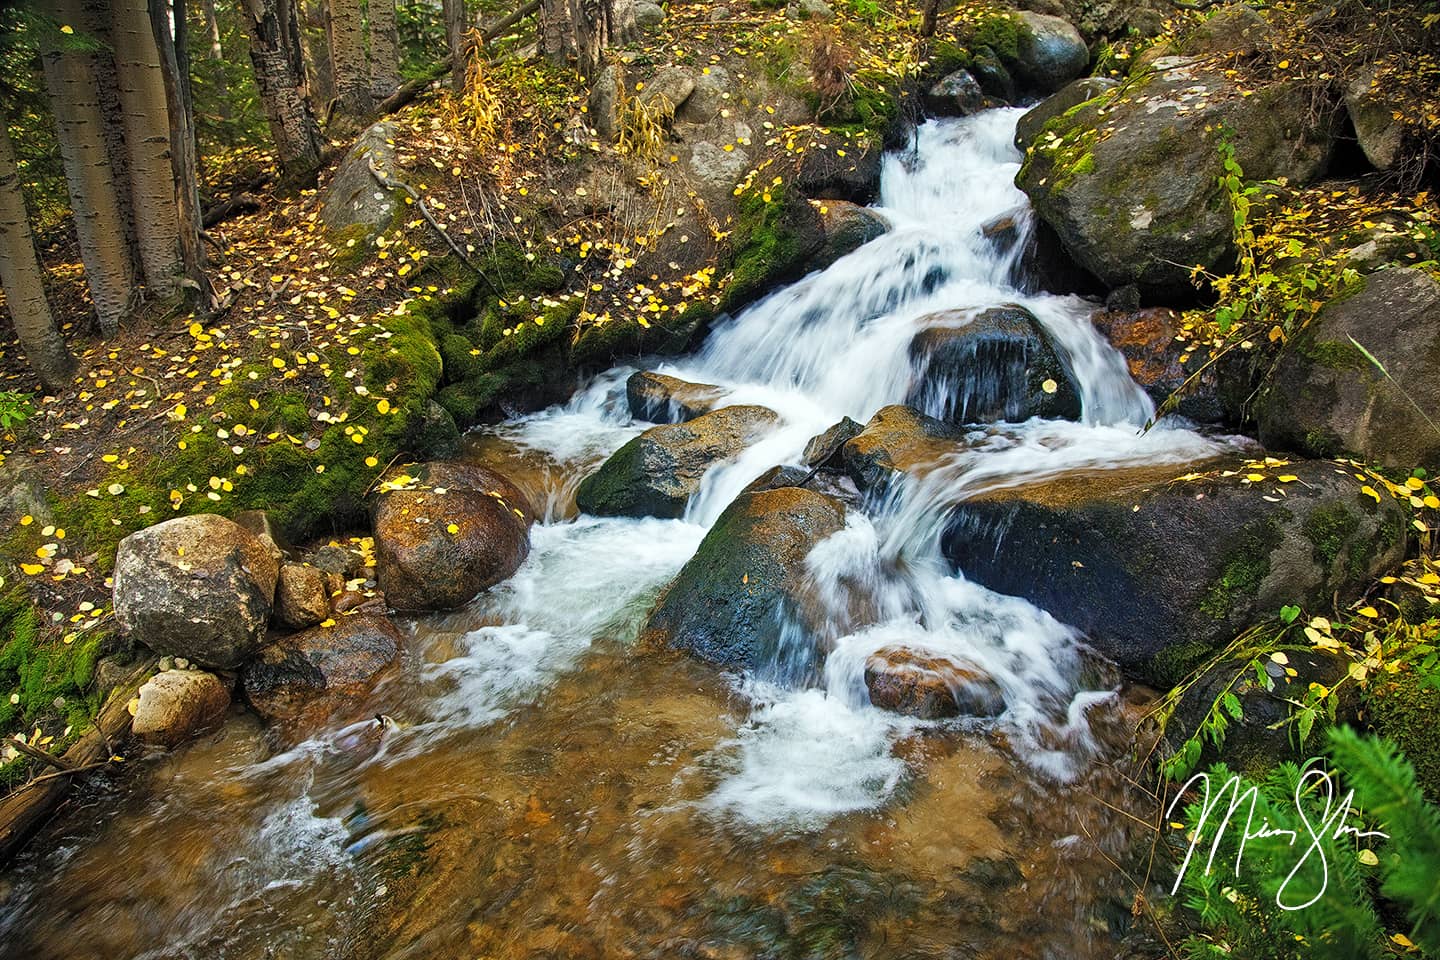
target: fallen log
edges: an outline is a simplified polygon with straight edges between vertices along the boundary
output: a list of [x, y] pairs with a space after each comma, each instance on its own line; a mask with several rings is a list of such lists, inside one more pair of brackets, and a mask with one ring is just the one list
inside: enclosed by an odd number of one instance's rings
[[79, 774], [120, 763], [114, 754], [112, 745], [123, 737], [131, 722], [128, 704], [155, 669], [155, 661], [149, 660], [130, 674], [109, 696], [97, 717], [95, 727], [74, 743], [59, 760], [65, 769], [34, 778], [0, 802], [0, 864], [6, 863], [16, 855], [63, 802]]

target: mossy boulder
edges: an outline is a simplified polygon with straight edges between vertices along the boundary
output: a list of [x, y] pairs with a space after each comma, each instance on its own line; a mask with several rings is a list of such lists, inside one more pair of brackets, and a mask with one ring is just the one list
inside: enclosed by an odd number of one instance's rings
[[724, 394], [722, 389], [713, 385], [692, 383], [670, 376], [647, 371], [639, 371], [628, 378], [626, 385], [627, 402], [632, 416], [637, 419], [654, 423], [679, 423], [697, 418], [713, 410]]
[[1023, 307], [1009, 305], [977, 311], [947, 311], [920, 318], [924, 328], [912, 340], [909, 351], [916, 378], [905, 403], [933, 416], [959, 423], [1019, 422], [1034, 417], [1077, 420], [1081, 414], [1080, 392], [1072, 374], [1040, 322]]
[[1233, 213], [1218, 180], [1222, 171], [1221, 138], [1228, 136], [1247, 180], [1285, 178], [1294, 186], [1312, 182], [1325, 171], [1334, 144], [1333, 115], [1313, 108], [1315, 92], [1305, 81], [1287, 80], [1247, 92], [1220, 67], [1204, 59], [1161, 58], [1151, 72], [1127, 87], [1109, 90], [1049, 120], [1033, 138], [1016, 182], [1029, 196], [1037, 214], [1057, 232], [1067, 251], [1086, 269], [1112, 288], [1135, 283], [1146, 298], [1158, 302], [1195, 297], [1188, 270], [1197, 264], [1223, 272], [1233, 259]]
[[778, 415], [763, 406], [744, 405], [725, 407], [689, 421], [653, 427], [627, 443], [578, 486], [577, 505], [586, 513], [610, 516], [651, 516], [673, 518], [682, 516], [691, 497], [699, 491], [704, 474], [712, 467], [734, 457], [780, 421]]
[[1014, 141], [1017, 148], [1023, 151], [1033, 142], [1047, 123], [1064, 115], [1080, 105], [1117, 87], [1119, 83], [1112, 78], [1098, 77], [1086, 77], [1072, 82], [1034, 106], [1017, 121]]
[[461, 607], [483, 590], [511, 576], [529, 554], [528, 532], [535, 515], [524, 494], [502, 474], [478, 465], [438, 461], [393, 473], [382, 483], [375, 503], [373, 521], [377, 583], [394, 609], [408, 611], [441, 610]]
[[398, 660], [402, 639], [398, 630], [385, 616], [360, 614], [340, 617], [332, 626], [317, 626], [266, 647], [257, 658], [248, 663], [240, 676], [246, 700], [262, 718], [293, 731], [309, 730], [328, 721], [350, 722], [367, 715], [363, 698]]
[[1180, 391], [1173, 405], [1173, 413], [1199, 423], [1238, 426], [1244, 417], [1244, 406], [1253, 392], [1257, 377], [1255, 353], [1241, 350], [1227, 352], [1210, 365], [1210, 350], [1192, 340], [1177, 340], [1181, 327], [1179, 313], [1159, 307], [1134, 310], [1105, 310], [1091, 318], [1097, 330], [1125, 357], [1130, 375], [1159, 408]]
[[1090, 59], [1088, 49], [1078, 30], [1065, 18], [1031, 11], [1018, 12], [1019, 28], [1013, 70], [1019, 80], [1029, 89], [1043, 93], [1056, 91], [1085, 72]]
[[[1176, 468], [1138, 468], [1093, 473], [987, 493], [957, 506], [942, 540], [945, 554], [966, 577], [999, 592], [1023, 597], [1084, 632], [1093, 646], [1135, 676], [1167, 686], [1251, 624], [1270, 618], [1283, 605], [1292, 603], [1321, 608], [1350, 601], [1378, 576], [1390, 572], [1404, 556], [1407, 513], [1388, 495], [1379, 502], [1364, 493], [1351, 471], [1328, 461], [1308, 461], [1270, 469], [1233, 462], [1178, 480]], [[1258, 471], [1263, 481], [1243, 482]]]
[[749, 192], [742, 198], [732, 240], [733, 257], [730, 282], [720, 307], [732, 313], [767, 293], [777, 285], [798, 279], [808, 271], [811, 260], [824, 246], [824, 229], [818, 210], [797, 190], [780, 187], [778, 195]]
[[817, 657], [812, 638], [819, 625], [806, 609], [805, 560], [814, 544], [844, 527], [845, 509], [837, 500], [796, 486], [773, 489], [743, 493], [723, 513], [650, 614], [644, 633], [646, 639], [687, 651], [705, 661], [730, 668], [754, 670], [774, 679], [795, 679], [814, 668]]
[[846, 472], [860, 489], [879, 492], [899, 473], [919, 473], [961, 449], [965, 431], [959, 426], [927, 416], [908, 406], [896, 404], [887, 406], [876, 412], [861, 431], [842, 445], [841, 454]]
[[211, 513], [173, 518], [127, 536], [119, 545], [114, 571], [114, 601], [117, 620], [124, 633], [160, 654], [178, 656], [210, 668], [233, 669], [246, 659], [261, 643], [271, 614], [281, 557], [272, 543], [262, 540], [232, 521]]
[[[1285, 347], [1256, 407], [1261, 439], [1268, 446], [1326, 456], [1345, 453], [1401, 470], [1440, 468], [1440, 435], [1432, 421], [1440, 417], [1440, 380], [1434, 375], [1440, 364], [1440, 283], [1420, 269], [1404, 268], [1379, 272], [1366, 278], [1362, 290], [1328, 303], [1317, 317]], [[1355, 346], [1357, 342], [1386, 368], [1383, 373]]]

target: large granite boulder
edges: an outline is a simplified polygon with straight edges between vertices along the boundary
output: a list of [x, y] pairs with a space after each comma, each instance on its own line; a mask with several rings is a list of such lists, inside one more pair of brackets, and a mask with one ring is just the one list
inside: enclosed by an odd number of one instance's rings
[[[1440, 417], [1440, 379], [1435, 375], [1440, 359], [1440, 284], [1421, 269], [1401, 268], [1371, 274], [1357, 292], [1328, 303], [1314, 320], [1287, 344], [1257, 406], [1261, 439], [1269, 447], [1327, 456], [1346, 453], [1404, 471], [1420, 466], [1440, 469], [1440, 432], [1433, 422]], [[1383, 372], [1356, 346], [1356, 342], [1385, 366]]]
[[1013, 65], [1015, 76], [1029, 89], [1045, 93], [1056, 91], [1085, 72], [1089, 62], [1089, 51], [1081, 35], [1069, 21], [1061, 17], [1030, 11], [1016, 13], [1021, 22], [1017, 56]]
[[206, 513], [170, 519], [127, 536], [119, 544], [114, 572], [115, 615], [123, 632], [160, 654], [178, 656], [210, 668], [234, 669], [261, 645], [270, 616], [281, 559], [276, 546], [223, 517]]
[[396, 168], [398, 153], [395, 139], [401, 135], [399, 128], [393, 121], [383, 120], [369, 127], [358, 136], [340, 164], [320, 198], [320, 220], [333, 232], [361, 225], [372, 233], [386, 226], [393, 217], [399, 201], [392, 191], [383, 186], [370, 170], [371, 164], [387, 176], [398, 179]]
[[1034, 106], [1017, 121], [1014, 143], [1022, 151], [1027, 149], [1048, 122], [1057, 118], [1081, 104], [1117, 87], [1119, 81], [1103, 77], [1086, 77], [1072, 82]]
[[727, 406], [683, 423], [654, 426], [623, 446], [594, 473], [584, 479], [577, 490], [577, 505], [586, 513], [613, 516], [651, 516], [673, 518], [682, 516], [691, 497], [698, 493], [704, 474], [713, 466], [734, 457], [779, 422], [779, 416], [763, 406]]
[[846, 511], [838, 501], [814, 491], [791, 486], [743, 493], [723, 513], [652, 611], [643, 632], [645, 639], [685, 650], [708, 662], [731, 668], [754, 670], [774, 679], [797, 679], [813, 669], [818, 657], [812, 640], [820, 625], [806, 605], [806, 558], [814, 544], [843, 528]]
[[1081, 403], [1077, 384], [1046, 331], [1034, 316], [1022, 307], [1009, 305], [976, 312], [959, 310], [933, 314], [920, 321], [928, 326], [913, 338], [909, 350], [916, 377], [906, 403], [930, 415], [960, 423], [1020, 422], [1035, 416], [1052, 419], [1080, 419]]
[[246, 700], [264, 719], [292, 728], [312, 729], [315, 725], [334, 720], [345, 722], [364, 717], [362, 699], [398, 659], [402, 638], [395, 626], [385, 616], [358, 614], [340, 617], [331, 625], [321, 625], [293, 635], [265, 648], [260, 656], [248, 663], [240, 675]]
[[1219, 179], [1223, 169], [1220, 141], [1226, 129], [1246, 180], [1285, 178], [1294, 186], [1312, 182], [1324, 172], [1333, 148], [1333, 117], [1313, 109], [1313, 91], [1301, 80], [1288, 80], [1246, 91], [1219, 66], [1204, 58], [1163, 58], [1130, 86], [1109, 90], [1046, 122], [1033, 139], [1016, 182], [1029, 196], [1037, 214], [1057, 232], [1066, 249], [1080, 264], [1113, 289], [1134, 283], [1149, 300], [1194, 297], [1189, 270], [1196, 264], [1223, 272], [1233, 259], [1233, 214]]
[[1272, 617], [1285, 603], [1324, 607], [1348, 601], [1402, 560], [1406, 545], [1407, 512], [1385, 492], [1372, 499], [1349, 469], [1328, 461], [1309, 461], [1269, 466], [1238, 462], [1176, 479], [1174, 468], [1145, 468], [1092, 473], [984, 494], [957, 506], [942, 541], [945, 554], [966, 577], [1000, 593], [1021, 596], [1085, 633], [1095, 648], [1143, 680], [1166, 686], [1250, 625]]
[[511, 576], [529, 554], [528, 532], [535, 515], [524, 494], [502, 474], [475, 464], [438, 461], [390, 472], [380, 485], [373, 512], [377, 585], [395, 609], [409, 611], [454, 609], [468, 602], [483, 590]]

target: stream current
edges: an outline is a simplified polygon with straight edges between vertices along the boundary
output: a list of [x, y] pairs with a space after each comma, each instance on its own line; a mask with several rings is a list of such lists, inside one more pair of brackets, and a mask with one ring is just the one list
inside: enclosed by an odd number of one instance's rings
[[[1181, 428], [1140, 429], [1154, 410], [1118, 355], [1091, 327], [1091, 303], [1017, 288], [1015, 257], [983, 237], [981, 226], [1006, 216], [1031, 229], [1012, 139], [1018, 109], [920, 126], [910, 149], [886, 156], [878, 208], [891, 231], [716, 327], [699, 353], [656, 369], [778, 411], [783, 423], [733, 461], [710, 470], [683, 520], [576, 517], [573, 494], [578, 481], [647, 425], [631, 421], [624, 397], [628, 367], [603, 374], [565, 404], [471, 436], [467, 456], [505, 471], [545, 509], [520, 572], [458, 612], [408, 620], [403, 669], [374, 692], [372, 707], [400, 723], [382, 736], [363, 723], [277, 747], [247, 714], [181, 751], [140, 761], [128, 776], [90, 788], [0, 883], [0, 954], [22, 958], [623, 957], [1113, 957], [1131, 919], [1127, 869], [1143, 870], [1134, 820], [1153, 817], [1117, 762], [1131, 746], [1137, 709], [1072, 629], [1023, 600], [996, 595], [949, 569], [938, 548], [948, 508], [969, 495], [1046, 477], [1136, 465], [1179, 465], [1212, 456], [1218, 442]], [[807, 440], [846, 415], [860, 421], [908, 396], [915, 373], [907, 347], [929, 313], [1015, 303], [1035, 314], [1064, 355], [1083, 396], [1080, 422], [1034, 420], [988, 429], [861, 512], [809, 554], [809, 586], [829, 617], [823, 667], [798, 683], [784, 668], [729, 675], [677, 654], [630, 649], [647, 610], [734, 496], [769, 467], [797, 462]], [[984, 671], [1003, 690], [1007, 710], [995, 720], [919, 721], [871, 707], [862, 675], [869, 654], [896, 644]], [[855, 626], [846, 615], [858, 590], [875, 615]]]

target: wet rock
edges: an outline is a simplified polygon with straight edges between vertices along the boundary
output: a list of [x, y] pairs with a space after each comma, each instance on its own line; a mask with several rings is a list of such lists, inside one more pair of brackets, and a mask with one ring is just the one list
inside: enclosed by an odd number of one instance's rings
[[[1317, 745], [1323, 743], [1326, 718], [1320, 717], [1304, 747], [1297, 746], [1290, 722], [1293, 712], [1292, 702], [1303, 700], [1313, 682], [1335, 691], [1336, 721], [1343, 724], [1355, 718], [1360, 704], [1356, 685], [1338, 683], [1348, 674], [1349, 660], [1321, 650], [1286, 651], [1286, 664], [1266, 663], [1269, 688], [1261, 682], [1247, 660], [1223, 660], [1211, 666], [1186, 689], [1165, 729], [1165, 741], [1171, 751], [1179, 750], [1186, 739], [1197, 733], [1215, 703], [1226, 691], [1236, 696], [1244, 716], [1228, 725], [1222, 753], [1206, 740], [1200, 766], [1221, 758], [1234, 770], [1252, 773], [1272, 768], [1278, 760], [1286, 758], [1301, 760], [1314, 754]], [[1286, 668], [1296, 671], [1291, 677]]]
[[883, 157], [883, 146], [873, 143], [863, 148], [858, 145], [844, 151], [845, 156], [840, 156], [838, 150], [808, 150], [800, 158], [793, 185], [805, 196], [823, 200], [842, 200], [861, 205], [869, 203], [878, 195]]
[[[1365, 494], [1351, 473], [1329, 462], [1311, 461], [1270, 469], [1223, 462], [1193, 479], [1176, 480], [1177, 468], [1140, 468], [1089, 473], [981, 495], [957, 506], [943, 539], [944, 553], [968, 578], [998, 592], [1020, 596], [1086, 633], [1092, 646], [1141, 679], [1166, 688], [1244, 628], [1269, 617], [1285, 603], [1322, 607], [1346, 603], [1377, 577], [1390, 571], [1405, 554], [1406, 511], [1387, 495], [1379, 503]], [[1268, 479], [1250, 484], [1241, 481], [1255, 471]]]
[[529, 553], [528, 529], [535, 515], [524, 495], [506, 477], [479, 465], [436, 461], [399, 475], [391, 473], [375, 503], [373, 518], [377, 581], [389, 602], [399, 611], [454, 609], [466, 603], [483, 590], [511, 576]]
[[328, 617], [330, 609], [328, 585], [325, 573], [313, 567], [295, 563], [286, 563], [281, 566], [277, 583], [274, 610], [275, 619], [279, 624], [292, 629], [301, 629], [319, 623]]
[[364, 715], [359, 702], [397, 660], [402, 639], [398, 629], [384, 616], [359, 614], [340, 617], [333, 627], [317, 626], [266, 647], [257, 658], [248, 663], [240, 675], [246, 699], [260, 716], [268, 721], [307, 729], [328, 721], [348, 721]]
[[802, 461], [807, 467], [816, 468], [828, 465], [843, 459], [842, 451], [845, 444], [861, 434], [865, 428], [860, 424], [847, 416], [837, 423], [809, 440], [802, 454]]
[[771, 468], [763, 473], [744, 488], [743, 493], [750, 493], [778, 489], [783, 487], [804, 486], [812, 477], [810, 470], [792, 465], [780, 465]]
[[1017, 121], [1014, 143], [1022, 152], [1037, 139], [1046, 123], [1064, 114], [1068, 111], [1118, 86], [1118, 81], [1102, 77], [1086, 77], [1070, 83], [1032, 108]]
[[879, 708], [923, 719], [932, 719], [960, 716], [988, 717], [997, 715], [1005, 709], [1004, 697], [997, 683], [976, 668], [955, 663], [949, 659], [902, 647], [886, 647], [867, 657], [864, 678], [872, 704]]
[[918, 472], [960, 449], [966, 431], [957, 426], [922, 414], [907, 405], [890, 405], [879, 410], [866, 424], [864, 430], [842, 446], [841, 453], [846, 472], [861, 490], [883, 490], [895, 474]]
[[985, 94], [977, 80], [967, 70], [958, 70], [944, 77], [929, 88], [924, 95], [924, 104], [928, 112], [937, 117], [963, 117], [971, 115], [984, 107], [986, 102]]
[[927, 326], [910, 343], [910, 356], [916, 370], [916, 382], [905, 402], [931, 415], [961, 423], [1018, 422], [1034, 417], [1078, 419], [1082, 410], [1075, 380], [1040, 323], [1025, 309], [1012, 305], [979, 311], [945, 311], [921, 319]]
[[703, 476], [712, 466], [732, 458], [780, 421], [774, 412], [759, 406], [728, 406], [683, 423], [653, 427], [625, 445], [578, 486], [577, 503], [582, 510], [595, 515], [680, 517], [693, 494], [698, 492]]
[[1034, 90], [1046, 93], [1059, 89], [1085, 72], [1089, 62], [1089, 53], [1083, 38], [1069, 21], [1060, 17], [1029, 11], [1021, 11], [1016, 15], [1023, 22], [1014, 71], [1023, 84]]
[[273, 545], [223, 517], [206, 513], [170, 519], [127, 536], [119, 543], [114, 573], [115, 614], [123, 631], [159, 654], [184, 656], [208, 667], [228, 669], [239, 665], [261, 642], [270, 617], [281, 556]]
[[[1440, 359], [1440, 284], [1420, 269], [1406, 268], [1380, 271], [1366, 278], [1360, 291], [1327, 304], [1317, 317], [1285, 347], [1256, 408], [1261, 442], [1276, 449], [1305, 451], [1321, 457], [1344, 453], [1406, 471], [1418, 466], [1440, 468], [1440, 435], [1425, 417], [1440, 409], [1440, 382], [1434, 374]], [[1355, 347], [1352, 337], [1385, 366], [1388, 378]]]
[[687, 651], [705, 661], [732, 668], [751, 669], [776, 678], [800, 676], [813, 668], [816, 654], [807, 636], [820, 625], [811, 621], [805, 601], [805, 559], [815, 544], [843, 527], [845, 512], [840, 502], [816, 492], [793, 486], [741, 494], [724, 512], [651, 613], [645, 628], [645, 637]]
[[189, 739], [196, 734], [223, 722], [231, 701], [229, 689], [215, 674], [197, 670], [165, 670], [155, 675], [140, 688], [139, 699], [132, 722], [132, 733], [145, 743], [173, 747]]
[[627, 402], [632, 416], [636, 419], [656, 423], [679, 423], [694, 419], [711, 411], [724, 395], [724, 391], [715, 385], [691, 383], [672, 376], [641, 370], [628, 378], [626, 385]]
[[375, 123], [358, 136], [337, 169], [334, 176], [321, 195], [320, 219], [329, 230], [339, 231], [359, 225], [374, 231], [384, 227], [393, 216], [397, 202], [393, 192], [383, 187], [370, 171], [369, 164], [373, 162], [377, 169], [393, 178], [396, 173], [397, 152], [395, 142], [400, 129], [389, 120]]
[[334, 602], [334, 613], [345, 614], [352, 612], [376, 614], [385, 614], [389, 607], [383, 592], [375, 590], [367, 591], [355, 589], [341, 590]]
[[1334, 145], [1333, 118], [1312, 109], [1311, 89], [1298, 79], [1266, 85], [1247, 97], [1221, 67], [1206, 59], [1164, 58], [1120, 94], [1118, 89], [1101, 94], [1052, 121], [1029, 149], [1016, 183], [1029, 195], [1037, 215], [1052, 227], [1075, 260], [1111, 288], [1134, 283], [1150, 302], [1194, 298], [1187, 265], [1201, 264], [1223, 272], [1233, 256], [1233, 218], [1219, 182], [1222, 162], [1216, 147], [1217, 131], [1226, 125], [1233, 130], [1232, 143], [1247, 179], [1287, 178], [1293, 186], [1312, 182], [1324, 172]]
[[820, 212], [823, 235], [823, 244], [807, 265], [808, 270], [824, 269], [846, 255], [889, 231], [890, 226], [883, 216], [867, 207], [841, 200], [831, 200], [821, 203]]
[[[1147, 392], [1160, 412], [1162, 405], [1184, 386], [1172, 412], [1199, 423], [1238, 426], [1253, 388], [1253, 357], [1249, 351], [1232, 351], [1207, 368], [1209, 348], [1192, 340], [1177, 340], [1180, 316], [1166, 307], [1131, 310], [1106, 310], [1093, 316], [1094, 327], [1125, 357], [1131, 377]], [[1190, 383], [1190, 378], [1199, 370], [1199, 377]]]
[[999, 55], [990, 47], [981, 45], [972, 51], [969, 69], [985, 93], [1005, 103], [1013, 103], [1016, 99], [1017, 94], [1015, 81]]

